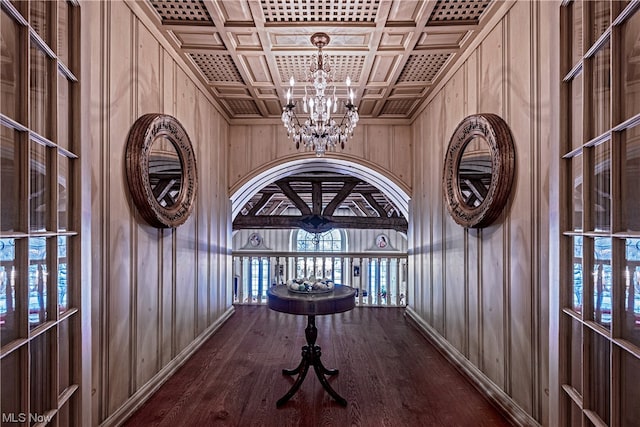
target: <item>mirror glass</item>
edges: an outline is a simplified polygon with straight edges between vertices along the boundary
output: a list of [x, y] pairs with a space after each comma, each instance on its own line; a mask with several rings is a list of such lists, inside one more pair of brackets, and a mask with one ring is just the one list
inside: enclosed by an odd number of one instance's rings
[[488, 194], [492, 178], [492, 161], [491, 150], [488, 142], [483, 136], [476, 136], [467, 143], [462, 152], [460, 159], [458, 170], [458, 183], [460, 194], [465, 205], [469, 208], [476, 208], [481, 205]]
[[176, 204], [181, 190], [183, 179], [183, 169], [181, 160], [177, 150], [172, 141], [164, 136], [160, 135], [153, 140], [149, 154], [149, 182], [153, 192], [155, 199], [162, 207], [169, 208]]

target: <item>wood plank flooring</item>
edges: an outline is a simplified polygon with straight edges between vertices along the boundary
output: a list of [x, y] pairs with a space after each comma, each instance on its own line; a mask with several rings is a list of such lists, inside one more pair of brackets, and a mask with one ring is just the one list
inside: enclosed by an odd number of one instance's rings
[[295, 379], [282, 374], [282, 368], [294, 368], [300, 362], [301, 346], [305, 344], [304, 332], [306, 317], [273, 312], [265, 306], [237, 306], [235, 314], [127, 422], [125, 426], [278, 426], [394, 426], [402, 427], [421, 426], [490, 427], [510, 425], [501, 415], [433, 346], [403, 318], [403, 309], [357, 307], [350, 312], [329, 316], [317, 316], [318, 344], [322, 349], [322, 361], [327, 368], [339, 368], [339, 374], [329, 378], [332, 387], [348, 401], [347, 407], [340, 406], [324, 390], [313, 371], [309, 372], [299, 391], [281, 408], [276, 408], [276, 401], [288, 391]]

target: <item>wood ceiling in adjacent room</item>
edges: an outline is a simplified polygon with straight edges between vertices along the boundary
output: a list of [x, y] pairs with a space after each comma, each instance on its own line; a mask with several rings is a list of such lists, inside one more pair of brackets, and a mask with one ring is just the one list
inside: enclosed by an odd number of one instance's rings
[[293, 175], [266, 186], [250, 199], [233, 222], [233, 229], [280, 228], [301, 228], [309, 232], [323, 232], [333, 228], [392, 229], [406, 233], [408, 226], [407, 219], [401, 215], [397, 207], [376, 187], [353, 177], [341, 174], [316, 172]]
[[[230, 119], [267, 118], [280, 118], [290, 76], [302, 83], [308, 67], [308, 57], [317, 50], [308, 40], [313, 33], [322, 31], [330, 35], [331, 41], [324, 51], [331, 56], [338, 90], [349, 75], [356, 90], [356, 102], [361, 118], [411, 119], [436, 83], [448, 67], [466, 47], [497, 6], [490, 0], [443, 0], [433, 1], [399, 0], [220, 0], [148, 0], [144, 4], [148, 14], [209, 89]], [[296, 98], [304, 94], [304, 85], [296, 86]]]

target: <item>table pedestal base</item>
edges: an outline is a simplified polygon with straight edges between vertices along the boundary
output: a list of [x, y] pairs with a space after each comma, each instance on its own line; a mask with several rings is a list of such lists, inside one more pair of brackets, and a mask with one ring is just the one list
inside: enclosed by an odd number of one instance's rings
[[339, 371], [336, 369], [328, 369], [321, 363], [321, 348], [315, 344], [317, 336], [317, 330], [315, 324], [315, 315], [308, 315], [308, 323], [304, 333], [308, 344], [302, 347], [302, 359], [297, 367], [291, 370], [283, 369], [283, 374], [288, 375], [298, 375], [297, 379], [288, 392], [275, 403], [278, 408], [288, 401], [299, 389], [306, 376], [310, 366], [313, 366], [315, 373], [323, 387], [340, 405], [346, 406], [348, 402], [334, 390], [326, 379], [325, 375], [336, 375]]

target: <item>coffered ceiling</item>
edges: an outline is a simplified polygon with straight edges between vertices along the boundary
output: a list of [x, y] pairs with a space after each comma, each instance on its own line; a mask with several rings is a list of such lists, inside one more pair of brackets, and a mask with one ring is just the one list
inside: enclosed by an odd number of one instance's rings
[[[143, 5], [158, 27], [178, 50], [218, 101], [230, 119], [267, 118], [280, 117], [291, 75], [298, 82], [303, 82], [307, 73], [309, 58], [316, 50], [309, 40], [314, 32], [325, 32], [332, 38], [324, 50], [331, 58], [337, 90], [347, 92], [343, 83], [349, 75], [355, 88], [356, 102], [361, 117], [411, 119], [439, 79], [470, 42], [497, 6], [493, 0], [440, 0], [434, 1], [396, 0], [146, 0]], [[302, 83], [296, 86], [295, 97], [300, 97], [305, 93]]]

